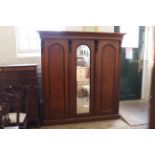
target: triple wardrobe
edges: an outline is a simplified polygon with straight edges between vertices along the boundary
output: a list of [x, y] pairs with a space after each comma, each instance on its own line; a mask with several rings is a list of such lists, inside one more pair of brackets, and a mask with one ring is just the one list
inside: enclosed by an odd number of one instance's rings
[[40, 31], [41, 42], [42, 52], [41, 56], [42, 60], [42, 71], [43, 93], [43, 115], [43, 124], [46, 125], [58, 124], [76, 122], [88, 121], [104, 119], [119, 118], [119, 98], [120, 76], [120, 55], [121, 43], [123, 34], [117, 33], [107, 33], [85, 32], [64, 32], [44, 31]]

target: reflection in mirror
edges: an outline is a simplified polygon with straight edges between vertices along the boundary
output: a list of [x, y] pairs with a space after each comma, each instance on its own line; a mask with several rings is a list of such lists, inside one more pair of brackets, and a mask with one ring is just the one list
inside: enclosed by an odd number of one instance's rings
[[77, 94], [77, 100], [76, 104], [77, 114], [85, 113], [89, 113], [90, 95], [90, 50], [88, 46], [84, 45], [79, 45], [76, 51], [76, 72]]

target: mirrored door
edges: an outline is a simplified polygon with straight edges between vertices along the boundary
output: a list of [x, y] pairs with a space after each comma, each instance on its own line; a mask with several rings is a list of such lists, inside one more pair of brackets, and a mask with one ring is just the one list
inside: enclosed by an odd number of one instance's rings
[[94, 40], [73, 40], [70, 45], [71, 49], [70, 56], [70, 67], [69, 65], [70, 71], [70, 93], [71, 91], [70, 98], [70, 114], [73, 116], [89, 115], [89, 114], [93, 113], [93, 109], [94, 91], [94, 54], [95, 56], [94, 52], [95, 44]]
[[88, 46], [86, 45], [80, 45], [77, 47], [76, 54], [76, 113], [78, 114], [85, 113], [89, 113], [90, 101], [90, 50]]

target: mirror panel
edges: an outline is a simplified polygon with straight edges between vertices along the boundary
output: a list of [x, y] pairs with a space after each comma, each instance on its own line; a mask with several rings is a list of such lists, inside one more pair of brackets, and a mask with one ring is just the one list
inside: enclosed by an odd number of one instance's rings
[[76, 51], [76, 84], [77, 91], [76, 98], [76, 113], [79, 114], [85, 113], [89, 113], [90, 101], [90, 50], [88, 46], [86, 45], [79, 45]]

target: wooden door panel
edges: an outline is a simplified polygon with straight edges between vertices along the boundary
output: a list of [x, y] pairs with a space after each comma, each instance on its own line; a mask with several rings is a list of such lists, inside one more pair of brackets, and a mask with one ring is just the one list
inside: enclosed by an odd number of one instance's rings
[[112, 113], [115, 111], [119, 111], [115, 109], [116, 105], [116, 101], [117, 103], [118, 101], [116, 97], [118, 94], [118, 78], [119, 72], [118, 67], [119, 69], [118, 58], [119, 60], [118, 53], [118, 49], [119, 45], [117, 42], [113, 41], [109, 44], [109, 42], [104, 41], [100, 41], [98, 46], [98, 50], [96, 54], [96, 66], [95, 70], [96, 74], [96, 84], [95, 89], [96, 97], [95, 102], [96, 100], [96, 112], [100, 114], [105, 113]]
[[114, 67], [115, 63], [115, 50], [112, 46], [108, 45], [104, 47], [101, 52], [101, 78], [102, 80], [100, 84], [100, 92], [102, 95], [100, 97], [100, 110], [104, 112], [105, 111], [111, 111], [113, 108], [113, 99], [114, 92], [113, 94], [114, 88], [114, 81], [115, 71]]
[[47, 69], [45, 72], [45, 86], [47, 91], [46, 94], [45, 92], [46, 96], [45, 115], [46, 119], [62, 118], [66, 117], [68, 109], [68, 64], [68, 52], [67, 47], [68, 49], [67, 42], [68, 41], [55, 41], [49, 40], [51, 41], [47, 41], [46, 50], [47, 54], [45, 56], [46, 61]]
[[65, 78], [64, 69], [65, 71], [64, 64], [64, 48], [59, 45], [53, 45], [49, 50], [49, 77], [50, 81], [49, 88], [50, 98], [49, 102], [51, 103], [50, 110], [51, 108], [51, 113], [52, 117], [64, 117], [65, 111], [65, 99], [64, 93], [65, 95], [64, 87], [65, 89], [64, 76]]

